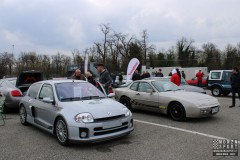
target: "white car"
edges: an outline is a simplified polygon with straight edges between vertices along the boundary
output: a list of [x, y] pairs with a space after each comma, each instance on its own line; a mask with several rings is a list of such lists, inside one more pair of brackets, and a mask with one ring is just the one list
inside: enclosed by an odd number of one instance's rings
[[125, 87], [121, 88], [117, 88], [115, 91], [115, 98], [120, 102], [129, 108], [130, 110], [135, 109], [141, 109], [160, 112], [169, 115], [173, 120], [180, 121], [184, 120], [187, 117], [191, 118], [198, 117], [202, 117], [211, 116], [219, 112], [220, 105], [217, 99], [211, 96], [204, 94], [193, 92], [188, 92], [183, 90], [171, 82], [167, 81], [149, 80], [138, 80], [140, 81], [135, 81]]

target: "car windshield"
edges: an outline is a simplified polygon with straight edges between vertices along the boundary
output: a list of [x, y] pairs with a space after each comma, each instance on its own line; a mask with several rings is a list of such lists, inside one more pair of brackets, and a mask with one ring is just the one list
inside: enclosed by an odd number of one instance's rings
[[174, 91], [181, 90], [182, 90], [182, 89], [178, 87], [178, 86], [171, 82], [167, 81], [153, 81], [151, 82], [156, 89], [160, 92]]
[[64, 83], [59, 83], [55, 84], [57, 95], [59, 100], [62, 101], [69, 101], [86, 100], [97, 99], [102, 98], [106, 98], [106, 96], [94, 86], [92, 84], [85, 82], [66, 82]]

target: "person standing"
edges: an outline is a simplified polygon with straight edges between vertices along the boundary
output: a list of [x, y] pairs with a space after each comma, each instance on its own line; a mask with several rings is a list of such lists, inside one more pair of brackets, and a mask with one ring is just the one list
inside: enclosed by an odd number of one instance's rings
[[232, 71], [232, 75], [231, 75], [230, 79], [232, 90], [232, 105], [228, 107], [230, 108], [235, 107], [235, 100], [236, 94], [237, 92], [240, 100], [240, 76], [239, 69], [237, 67], [233, 67]]
[[196, 75], [198, 81], [198, 85], [199, 87], [202, 83], [202, 81], [204, 74], [200, 69], [199, 71]]
[[119, 75], [119, 85], [122, 85], [123, 81], [123, 77], [121, 72]]
[[89, 83], [94, 84], [92, 85], [96, 86], [96, 82], [93, 77], [91, 73], [90, 72], [86, 72], [85, 74]]
[[147, 78], [151, 77], [150, 73], [147, 71], [146, 70], [145, 77], [146, 78]]
[[86, 77], [82, 74], [81, 73], [80, 69], [76, 69], [72, 78], [73, 79], [78, 80], [82, 80], [86, 81]]
[[139, 75], [138, 70], [135, 70], [134, 75], [133, 73], [132, 80], [134, 81], [142, 79], [141, 78], [140, 73]]
[[176, 70], [177, 69], [173, 69], [171, 73], [172, 73], [171, 79], [171, 83], [172, 82], [178, 86], [180, 86], [180, 82], [181, 82], [180, 78]]
[[99, 80], [99, 81], [102, 85], [104, 88], [107, 95], [109, 94], [109, 88], [112, 83], [112, 79], [108, 71], [105, 69], [104, 64], [100, 63], [97, 65], [97, 69], [100, 75]]
[[182, 76], [185, 80], [186, 79], [186, 75], [184, 71], [182, 69]]

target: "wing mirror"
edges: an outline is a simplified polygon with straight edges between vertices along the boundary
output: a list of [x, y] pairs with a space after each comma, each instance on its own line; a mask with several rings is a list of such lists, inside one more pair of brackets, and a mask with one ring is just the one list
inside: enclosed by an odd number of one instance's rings
[[147, 93], [150, 93], [152, 96], [153, 92], [153, 89], [147, 89]]
[[54, 101], [55, 100], [53, 100], [49, 97], [45, 97], [44, 99], [43, 97], [43, 102], [46, 103], [52, 103], [53, 105]]

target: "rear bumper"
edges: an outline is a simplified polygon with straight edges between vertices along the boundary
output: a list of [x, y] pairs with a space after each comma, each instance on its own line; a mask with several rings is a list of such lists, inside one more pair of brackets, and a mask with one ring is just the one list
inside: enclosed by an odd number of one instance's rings
[[8, 109], [15, 109], [19, 108], [19, 104], [21, 100], [23, 97], [11, 97], [7, 96], [5, 100], [5, 107]]

